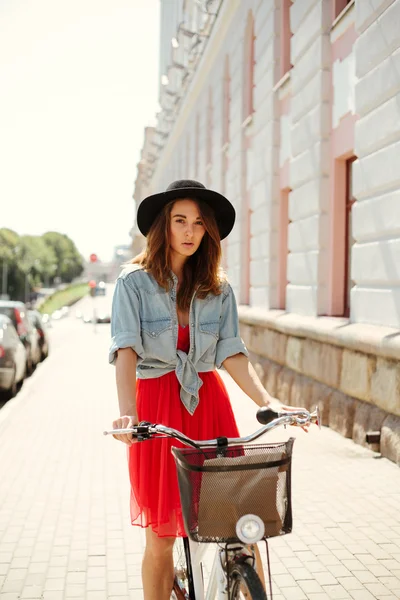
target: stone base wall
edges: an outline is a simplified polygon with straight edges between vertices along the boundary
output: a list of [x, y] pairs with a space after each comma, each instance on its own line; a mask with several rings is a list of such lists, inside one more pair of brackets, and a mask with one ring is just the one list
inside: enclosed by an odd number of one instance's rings
[[[301, 336], [271, 328], [271, 318], [267, 319], [268, 325], [262, 322], [259, 313], [256, 319], [249, 319], [248, 309], [244, 319], [241, 314], [241, 335], [250, 353], [250, 359], [267, 390], [284, 403], [312, 409], [318, 404], [321, 412], [322, 425], [327, 426], [359, 444], [380, 452], [385, 457], [400, 465], [400, 362], [392, 357], [388, 358], [375, 353], [359, 352], [342, 345], [305, 337], [303, 326]], [[372, 446], [366, 442], [366, 433], [370, 431], [381, 431], [380, 444]]]

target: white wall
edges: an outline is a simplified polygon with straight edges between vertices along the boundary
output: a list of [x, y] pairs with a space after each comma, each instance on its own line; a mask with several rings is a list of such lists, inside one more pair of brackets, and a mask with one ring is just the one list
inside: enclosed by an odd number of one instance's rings
[[327, 117], [330, 99], [330, 47], [329, 32], [331, 24], [331, 3], [327, 0], [296, 0], [290, 9], [291, 28], [293, 35], [291, 42], [291, 61], [293, 65], [291, 72], [291, 123], [292, 133], [291, 142], [290, 185], [292, 190], [289, 196], [289, 242], [287, 302], [287, 311], [308, 315], [325, 314], [327, 309], [327, 264], [328, 222], [323, 217], [327, 212], [329, 165], [330, 150], [329, 143], [330, 121]]
[[[237, 210], [237, 222], [228, 240], [227, 251], [228, 273], [235, 292], [239, 296], [245, 268], [250, 272], [250, 305], [267, 309], [276, 305], [279, 196], [279, 171], [286, 160], [290, 160], [289, 230], [288, 283], [285, 308], [290, 312], [308, 315], [326, 314], [328, 309], [328, 266], [331, 130], [348, 111], [357, 113], [355, 152], [359, 158], [354, 165], [354, 191], [357, 201], [353, 208], [353, 236], [356, 241], [352, 255], [351, 275], [355, 283], [351, 298], [351, 319], [357, 321], [400, 327], [400, 34], [400, 0], [355, 0], [356, 26], [360, 36], [351, 55], [331, 68], [331, 0], [294, 0], [290, 12], [292, 36], [290, 82], [291, 99], [289, 116], [281, 117], [274, 88], [279, 57], [279, 20], [280, 0], [223, 0], [220, 14], [194, 77], [189, 86], [152, 180], [152, 191], [163, 189], [172, 179], [195, 175], [195, 137], [196, 115], [200, 115], [199, 164], [197, 178], [205, 183], [207, 174], [206, 147], [208, 97], [210, 85], [213, 91], [213, 110], [211, 187], [220, 191], [222, 175], [222, 111], [225, 56], [229, 54], [230, 74], [230, 142], [227, 153], [229, 167], [226, 178], [226, 194]], [[251, 123], [243, 131], [242, 122], [244, 39], [247, 16], [249, 9], [253, 11], [255, 27], [255, 112]], [[243, 133], [252, 139], [247, 159], [247, 186], [250, 192], [251, 222], [250, 265], [243, 265], [243, 249], [247, 243], [241, 228], [243, 218], [242, 175]], [[187, 137], [190, 133], [189, 172], [186, 172]]]
[[253, 10], [257, 40], [255, 48], [255, 102], [256, 113], [247, 133], [252, 137], [252, 146], [248, 156], [247, 183], [250, 190], [252, 217], [252, 238], [250, 244], [251, 262], [250, 267], [250, 295], [252, 304], [268, 308], [269, 262], [270, 245], [269, 241], [272, 201], [272, 153], [267, 151], [275, 142], [274, 117], [272, 107], [274, 18], [274, 0], [248, 0], [244, 3], [237, 0], [230, 0], [222, 4], [220, 16], [215, 26], [203, 59], [186, 95], [182, 108], [162, 154], [162, 159], [152, 179], [152, 190], [163, 189], [176, 176], [183, 177], [182, 167], [175, 157], [186, 156], [186, 133], [190, 133], [190, 168], [189, 177], [195, 177], [195, 137], [196, 115], [200, 116], [199, 162], [198, 179], [205, 183], [207, 174], [206, 167], [206, 148], [208, 93], [210, 85], [213, 91], [213, 113], [211, 187], [220, 190], [222, 173], [222, 112], [224, 64], [225, 56], [229, 54], [230, 74], [230, 142], [228, 150], [227, 195], [235, 207], [237, 214], [236, 225], [228, 240], [227, 256], [229, 277], [235, 292], [239, 297], [243, 266], [241, 259], [243, 246], [248, 241], [243, 237], [240, 225], [243, 217], [241, 169], [242, 151], [242, 101], [244, 49], [243, 45], [248, 11]]
[[356, 74], [359, 79], [356, 87], [355, 109], [360, 118], [356, 124], [356, 154], [359, 158], [354, 167], [354, 191], [357, 201], [353, 208], [353, 235], [356, 241], [352, 258], [352, 277], [355, 282], [351, 297], [351, 317], [353, 321], [400, 327], [400, 34], [400, 0], [396, 0], [392, 3], [376, 0], [366, 3], [356, 2], [356, 26], [361, 32], [355, 47]]

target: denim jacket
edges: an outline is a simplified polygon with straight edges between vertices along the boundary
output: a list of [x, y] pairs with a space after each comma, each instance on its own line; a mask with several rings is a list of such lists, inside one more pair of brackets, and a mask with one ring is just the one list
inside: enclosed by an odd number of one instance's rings
[[218, 296], [210, 294], [204, 299], [193, 297], [190, 305], [189, 318], [190, 346], [188, 354], [177, 348], [178, 326], [176, 299], [178, 280], [172, 272], [173, 283], [168, 291], [159, 286], [152, 276], [146, 272], [138, 265], [129, 265], [121, 273], [117, 280], [113, 299], [111, 325], [112, 340], [109, 355], [109, 363], [115, 364], [117, 349], [130, 347], [137, 353], [137, 377], [143, 379], [159, 377], [174, 370], [181, 386], [180, 397], [189, 414], [193, 414], [199, 402], [199, 392], [202, 382], [198, 374], [220, 368], [225, 359], [238, 353], [249, 354], [239, 334], [239, 326], [236, 302], [231, 286], [226, 282], [222, 284], [222, 293]]

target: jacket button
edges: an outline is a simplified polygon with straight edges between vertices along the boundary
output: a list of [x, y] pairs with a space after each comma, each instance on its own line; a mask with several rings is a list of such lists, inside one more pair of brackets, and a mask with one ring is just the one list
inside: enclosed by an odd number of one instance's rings
[[154, 337], [155, 336], [155, 332], [152, 332], [152, 336]]

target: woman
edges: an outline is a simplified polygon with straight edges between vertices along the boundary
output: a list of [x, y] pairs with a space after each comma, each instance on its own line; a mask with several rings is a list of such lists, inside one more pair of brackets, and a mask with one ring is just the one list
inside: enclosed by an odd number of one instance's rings
[[[139, 206], [137, 217], [138, 228], [147, 238], [147, 249], [123, 270], [117, 281], [113, 302], [110, 362], [115, 364], [120, 417], [113, 422], [113, 428], [128, 428], [142, 420], [167, 425], [182, 431], [194, 439], [209, 439], [221, 436], [235, 437], [239, 435], [227, 392], [216, 368], [223, 366], [245, 393], [260, 407], [276, 402], [263, 387], [248, 359], [248, 352], [240, 337], [236, 302], [231, 288], [220, 269], [221, 248], [219, 243], [234, 228], [235, 210], [226, 198], [197, 182], [183, 180], [172, 183], [164, 193], [148, 196]], [[177, 443], [166, 439], [156, 439], [149, 443], [137, 444], [127, 435], [114, 436], [128, 445], [131, 488], [131, 512], [132, 524], [146, 527], [146, 545], [142, 568], [144, 600], [169, 600], [173, 579], [172, 547], [176, 537], [185, 535], [181, 512], [174, 460], [170, 451], [171, 445]]]

